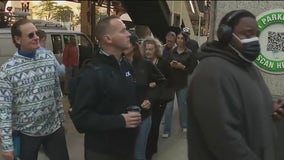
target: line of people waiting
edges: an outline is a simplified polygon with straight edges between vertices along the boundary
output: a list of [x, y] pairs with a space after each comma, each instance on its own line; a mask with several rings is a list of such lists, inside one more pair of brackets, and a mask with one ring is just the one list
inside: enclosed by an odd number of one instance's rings
[[[157, 151], [160, 124], [167, 102], [173, 100], [176, 83], [173, 70], [182, 70], [183, 77], [187, 77], [196, 63], [190, 50], [183, 46], [186, 51], [173, 56], [174, 52], [169, 56], [171, 60], [162, 58], [162, 45], [158, 39], [149, 37], [144, 40], [141, 47], [138, 43], [138, 38], [134, 33], [129, 34], [121, 20], [114, 16], [110, 16], [98, 24], [96, 36], [100, 42], [101, 49], [91, 63], [102, 66], [104, 74], [97, 74], [92, 76], [93, 72], [86, 67], [80, 73], [81, 80], [79, 84], [72, 113], [72, 119], [76, 127], [80, 132], [85, 133], [85, 159], [91, 159], [98, 157], [110, 157], [128, 159], [135, 159], [140, 160], [150, 159]], [[65, 60], [61, 66], [52, 53], [44, 48], [46, 36], [42, 30], [38, 30], [28, 19], [21, 19], [13, 25], [12, 30], [13, 41], [19, 50], [12, 59], [4, 64], [1, 70], [1, 95], [4, 99], [0, 108], [5, 118], [1, 116], [1, 133], [4, 152], [3, 156], [7, 159], [15, 159], [13, 137], [10, 133], [19, 133], [21, 141], [19, 158], [23, 160], [30, 160], [37, 159], [37, 155], [41, 145], [49, 158], [53, 160], [65, 160], [69, 159], [64, 133], [63, 124], [64, 119], [59, 77], [64, 75], [69, 66]], [[142, 107], [139, 115], [125, 114], [124, 106], [136, 105]], [[104, 75], [104, 82], [97, 82], [97, 84], [104, 83], [111, 83], [111, 85], [92, 86], [103, 77], [95, 78], [100, 75]], [[116, 130], [121, 130], [117, 134], [129, 138], [133, 136], [133, 140], [117, 139], [115, 135]], [[181, 37], [177, 44], [177, 49], [181, 44], [185, 45], [187, 37]], [[114, 29], [120, 34], [108, 33], [107, 27]], [[110, 111], [112, 114], [123, 113], [115, 117], [104, 115]], [[107, 109], [104, 105], [115, 107]], [[130, 144], [123, 150], [124, 144]], [[117, 120], [113, 125], [112, 118]], [[113, 78], [119, 80], [114, 83]], [[130, 46], [127, 44], [130, 37]], [[66, 60], [66, 52], [63, 59]], [[21, 63], [13, 63], [17, 60]], [[103, 101], [101, 95], [105, 95]], [[98, 109], [90, 109], [94, 106]], [[14, 91], [10, 91], [11, 86]], [[30, 147], [30, 143], [35, 144]], [[130, 148], [134, 148], [132, 153]], [[117, 108], [120, 104], [121, 109]], [[101, 137], [102, 132], [104, 138]]]
[[[219, 40], [202, 46], [203, 60], [198, 65], [194, 48], [187, 48], [188, 33], [183, 31], [176, 35], [170, 31], [166, 37], [168, 43], [163, 50], [165, 59], [161, 58], [161, 43], [155, 38], [145, 38], [140, 49], [138, 39], [135, 35], [128, 32], [124, 23], [117, 16], [109, 16], [99, 21], [95, 33], [101, 48], [94, 58], [79, 73], [79, 81], [72, 108], [71, 116], [76, 129], [81, 133], [85, 134], [84, 144], [85, 154], [85, 160], [150, 160], [157, 151], [157, 144], [161, 119], [165, 110], [165, 123], [163, 137], [166, 138], [170, 136], [171, 116], [174, 94], [176, 94], [180, 112], [180, 123], [182, 131], [187, 132], [191, 127], [188, 123], [189, 118], [192, 122], [193, 133], [187, 133], [189, 141], [189, 158], [218, 159], [224, 157], [238, 159], [254, 159], [270, 160], [275, 159], [273, 146], [275, 145], [274, 129], [271, 118], [278, 119], [284, 116], [283, 101], [274, 102], [274, 111], [272, 104], [272, 98], [263, 81], [251, 63], [257, 56], [260, 50], [257, 36], [257, 26], [254, 15], [245, 10], [229, 12], [221, 21], [219, 28], [220, 29]], [[59, 78], [59, 70], [57, 61], [49, 51], [40, 47], [39, 38], [36, 27], [27, 19], [23, 19], [16, 22], [11, 29], [13, 41], [18, 50], [14, 56], [2, 65], [0, 72], [0, 99], [1, 137], [3, 150], [2, 155], [8, 160], [19, 158], [23, 160], [36, 160], [39, 148], [43, 145], [46, 153], [51, 160], [69, 160], [63, 126], [64, 116]], [[246, 88], [239, 88], [245, 96], [254, 93], [261, 98], [244, 100], [245, 113], [235, 112], [241, 110], [240, 105], [243, 99], [236, 99], [238, 90], [234, 90], [234, 94], [229, 94], [228, 88], [234, 88], [236, 84], [248, 86], [239, 78], [240, 73], [245, 79], [253, 84], [256, 77], [258, 84], [249, 86], [252, 90], [245, 92]], [[216, 84], [213, 88], [217, 90], [220, 95], [202, 90], [214, 107], [209, 109], [199, 90], [196, 86], [208, 85], [211, 80]], [[216, 61], [221, 62], [214, 67], [227, 72], [234, 78], [230, 79], [222, 74], [215, 74], [210, 71], [212, 62], [216, 65]], [[244, 128], [251, 123], [239, 117], [240, 113], [251, 121], [259, 120], [260, 124], [256, 125], [255, 130]], [[193, 81], [196, 85], [190, 85], [189, 92], [190, 97], [186, 97], [186, 91], [190, 82], [190, 75], [197, 65], [197, 70]], [[15, 144], [15, 136], [20, 137], [20, 154], [16, 154], [18, 148]], [[226, 37], [227, 27], [236, 27], [230, 37]], [[139, 106], [141, 111], [135, 112], [127, 110], [131, 106]], [[260, 137], [256, 142], [253, 134], [258, 128], [262, 132], [255, 137]], [[173, 91], [171, 96], [162, 99], [166, 90]], [[245, 142], [244, 138], [250, 131], [252, 136], [247, 139], [252, 141]], [[218, 127], [210, 134], [211, 128], [210, 123]], [[223, 113], [218, 117], [210, 116], [211, 111], [216, 114]], [[248, 37], [244, 37], [246, 32], [253, 32]], [[230, 141], [235, 136], [241, 141]], [[258, 115], [254, 114], [255, 109], [259, 109]], [[227, 149], [232, 152], [222, 153], [222, 151]], [[243, 135], [239, 135], [239, 130], [243, 130]], [[217, 88], [225, 84], [230, 84], [225, 87]], [[187, 119], [187, 113], [192, 115]], [[223, 132], [227, 137], [221, 137]], [[243, 44], [242, 51], [239, 43]], [[222, 142], [222, 138], [229, 139]], [[221, 46], [230, 46], [225, 49]], [[218, 146], [219, 139], [222, 145]], [[202, 96], [192, 97], [197, 94]], [[250, 71], [246, 73], [244, 68]], [[213, 51], [213, 47], [215, 52], [208, 56]], [[245, 121], [243, 126], [241, 121]], [[228, 68], [224, 67], [225, 63]], [[212, 154], [209, 150], [213, 150]]]

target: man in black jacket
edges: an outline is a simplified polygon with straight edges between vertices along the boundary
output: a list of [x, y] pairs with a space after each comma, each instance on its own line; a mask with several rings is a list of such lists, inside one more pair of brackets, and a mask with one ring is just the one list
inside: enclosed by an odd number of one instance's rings
[[273, 106], [272, 97], [261, 75], [252, 62], [256, 59], [260, 51], [260, 47], [258, 39], [258, 26], [254, 15], [248, 11], [244, 10], [235, 10], [225, 15], [221, 21], [218, 30], [218, 37], [219, 41], [214, 41], [203, 45], [199, 54], [200, 63], [195, 69], [189, 90], [188, 99], [188, 110], [190, 126], [190, 130], [188, 133], [188, 156], [190, 160], [275, 160], [275, 145], [276, 141], [275, 137], [276, 133], [272, 118], [279, 118], [283, 113], [280, 103]]
[[122, 57], [121, 54], [123, 50], [129, 47], [129, 38], [130, 34], [126, 29], [125, 25], [117, 16], [110, 16], [97, 23], [96, 30], [96, 37], [99, 41], [101, 49], [91, 63], [92, 67], [87, 67], [80, 73], [80, 80], [77, 89], [72, 113], [72, 119], [77, 130], [82, 133], [85, 133], [85, 160], [91, 160], [95, 159], [102, 160], [133, 160], [133, 150], [137, 131], [136, 127], [141, 123], [141, 115], [138, 113], [127, 113], [127, 107], [133, 105], [138, 105], [135, 101], [135, 87], [130, 66]]

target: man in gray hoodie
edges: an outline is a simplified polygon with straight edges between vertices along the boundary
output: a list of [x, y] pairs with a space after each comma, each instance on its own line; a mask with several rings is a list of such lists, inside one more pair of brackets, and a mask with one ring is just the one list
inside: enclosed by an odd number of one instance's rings
[[198, 53], [200, 62], [193, 74], [193, 78], [188, 93], [188, 109], [190, 128], [188, 135], [188, 154], [190, 160], [275, 160], [275, 154], [276, 130], [272, 119], [283, 116], [283, 110], [281, 107], [281, 101], [273, 106], [272, 97], [264, 81], [259, 72], [252, 63], [257, 57], [260, 51], [260, 47], [258, 39], [258, 26], [254, 15], [248, 11], [244, 10], [238, 10], [227, 13], [221, 20], [218, 30], [218, 41], [210, 42], [202, 46], [200, 53]]

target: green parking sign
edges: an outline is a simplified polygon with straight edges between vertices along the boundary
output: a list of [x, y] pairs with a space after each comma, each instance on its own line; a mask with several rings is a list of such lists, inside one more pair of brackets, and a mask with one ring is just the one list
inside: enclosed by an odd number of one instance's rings
[[260, 35], [259, 33], [259, 37], [261, 48], [260, 54], [258, 57], [255, 61], [256, 66], [262, 70], [269, 73], [276, 74], [283, 74], [284, 72], [284, 9], [274, 9], [276, 10], [271, 10], [263, 13], [261, 14], [257, 17], [257, 21], [259, 29]]

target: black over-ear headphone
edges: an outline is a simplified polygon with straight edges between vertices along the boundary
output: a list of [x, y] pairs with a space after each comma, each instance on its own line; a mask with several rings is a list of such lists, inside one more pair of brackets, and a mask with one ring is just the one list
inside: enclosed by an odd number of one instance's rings
[[231, 21], [236, 17], [241, 14], [248, 11], [243, 10], [238, 10], [234, 12], [227, 18], [227, 19], [224, 23], [220, 25], [217, 31], [217, 35], [219, 42], [226, 44], [230, 42], [232, 38], [233, 29], [232, 28], [230, 25]]

